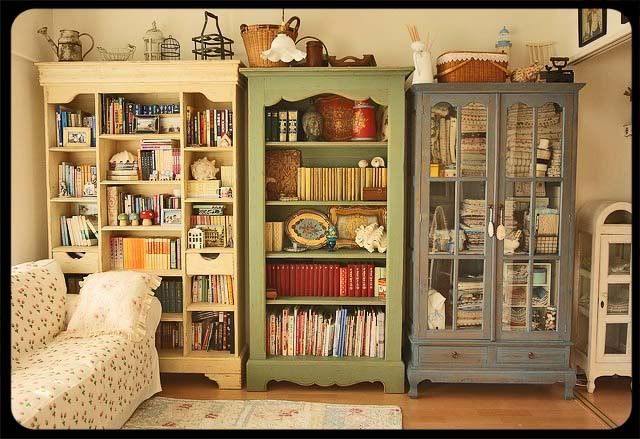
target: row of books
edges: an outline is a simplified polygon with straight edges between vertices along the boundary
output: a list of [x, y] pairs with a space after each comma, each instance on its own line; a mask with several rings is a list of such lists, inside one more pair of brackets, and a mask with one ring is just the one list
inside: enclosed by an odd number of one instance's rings
[[363, 201], [363, 191], [365, 187], [387, 187], [387, 168], [311, 168], [299, 167], [297, 173], [297, 195], [300, 200], [343, 201]]
[[137, 269], [148, 270], [156, 270], [177, 269], [181, 268], [181, 238], [145, 238], [123, 237], [110, 237], [110, 260], [112, 269], [117, 270]]
[[194, 107], [188, 105], [186, 108], [187, 116], [187, 144], [201, 146], [220, 146], [222, 136], [226, 134], [231, 144], [233, 137], [233, 114], [231, 110], [225, 109], [206, 109], [202, 111], [195, 111]]
[[160, 322], [156, 331], [155, 338], [155, 345], [157, 349], [166, 349], [183, 348], [183, 326], [182, 322]]
[[58, 105], [56, 108], [56, 132], [57, 146], [62, 148], [64, 141], [63, 136], [65, 127], [87, 127], [91, 129], [91, 141], [90, 145], [95, 148], [96, 144], [96, 125], [95, 116], [80, 110], [72, 110]]
[[232, 355], [235, 351], [234, 342], [234, 317], [233, 312], [202, 311], [192, 313], [192, 350], [197, 351], [207, 351], [211, 350], [222, 351], [229, 351]]
[[61, 162], [58, 166], [58, 177], [59, 197], [97, 197], [97, 166], [85, 164], [83, 165], [77, 165], [67, 162]]
[[162, 308], [162, 312], [171, 313], [182, 313], [183, 303], [182, 296], [183, 284], [181, 278], [171, 278], [163, 277], [159, 286], [155, 291], [155, 295], [161, 303]]
[[138, 150], [139, 176], [141, 180], [149, 180], [154, 178], [157, 180], [177, 180], [181, 179], [182, 167], [180, 156], [180, 149], [178, 140], [164, 139], [142, 139], [140, 142], [140, 149]]
[[376, 307], [362, 308], [338, 308], [333, 311], [329, 309], [310, 307], [286, 307], [279, 311], [271, 311], [267, 313], [267, 355], [298, 356], [303, 355], [345, 357], [343, 356], [384, 358], [385, 322], [385, 314], [383, 310]]
[[234, 305], [234, 294], [233, 279], [232, 275], [197, 275], [192, 277], [192, 303], [199, 302]]
[[267, 109], [265, 113], [265, 125], [266, 141], [283, 142], [303, 141], [302, 136], [303, 131], [301, 125], [300, 110], [285, 110]]
[[266, 284], [268, 289], [275, 289], [278, 296], [309, 296], [332, 297], [386, 297], [386, 267], [377, 267], [370, 263], [355, 263], [343, 265], [335, 263], [268, 263], [266, 269], [267, 275]]
[[179, 104], [165, 104], [161, 105], [155, 104], [138, 104], [121, 96], [103, 94], [101, 103], [102, 109], [102, 125], [104, 134], [124, 134], [135, 133], [135, 116], [166, 114], [180, 114]]
[[265, 238], [264, 236], [265, 244], [265, 252], [278, 252], [282, 251], [283, 247], [283, 233], [284, 227], [283, 222], [265, 222]]
[[140, 194], [133, 194], [125, 193], [121, 187], [115, 186], [108, 186], [106, 190], [107, 198], [107, 221], [110, 226], [118, 226], [118, 215], [121, 213], [131, 214], [132, 213], [139, 213], [145, 210], [152, 210], [155, 214], [153, 220], [153, 224], [163, 224], [164, 211], [170, 209], [181, 209], [181, 198], [168, 194], [158, 194], [147, 196]]
[[60, 217], [61, 242], [63, 246], [94, 246], [98, 245], [98, 240], [97, 223], [94, 224], [91, 219], [83, 215], [75, 215], [69, 218], [64, 215]]

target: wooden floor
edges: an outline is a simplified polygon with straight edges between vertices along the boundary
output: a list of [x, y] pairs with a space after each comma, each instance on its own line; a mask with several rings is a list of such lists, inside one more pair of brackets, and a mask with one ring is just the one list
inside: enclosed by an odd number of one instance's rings
[[419, 386], [420, 396], [417, 400], [411, 399], [405, 394], [384, 394], [380, 383], [364, 383], [344, 388], [334, 386], [325, 388], [317, 386], [306, 387], [284, 382], [269, 383], [269, 392], [248, 392], [244, 390], [218, 390], [217, 385], [201, 375], [191, 374], [162, 374], [162, 391], [158, 396], [189, 399], [271, 399], [332, 403], [398, 405], [403, 411], [403, 425], [405, 429], [558, 429], [606, 429], [610, 427], [577, 400], [563, 400], [563, 384], [544, 385], [435, 384], [423, 383]]
[[586, 387], [576, 387], [576, 391], [584, 398], [599, 410], [617, 426], [622, 425], [627, 419], [631, 412], [631, 377], [606, 376], [608, 377], [600, 377], [596, 379], [596, 387], [594, 393], [590, 394], [587, 392]]

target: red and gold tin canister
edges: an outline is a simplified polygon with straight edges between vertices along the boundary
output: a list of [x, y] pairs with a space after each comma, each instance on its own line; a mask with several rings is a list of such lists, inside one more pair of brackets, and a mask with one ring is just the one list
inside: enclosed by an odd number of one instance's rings
[[376, 140], [377, 136], [376, 117], [375, 107], [369, 102], [365, 100], [355, 101], [353, 109], [353, 121], [352, 125], [353, 133], [351, 140], [358, 141], [369, 141]]
[[352, 127], [354, 102], [347, 98], [337, 95], [332, 95], [317, 99], [316, 106], [324, 121], [323, 130], [323, 136], [326, 141], [343, 141], [351, 139], [353, 130]]

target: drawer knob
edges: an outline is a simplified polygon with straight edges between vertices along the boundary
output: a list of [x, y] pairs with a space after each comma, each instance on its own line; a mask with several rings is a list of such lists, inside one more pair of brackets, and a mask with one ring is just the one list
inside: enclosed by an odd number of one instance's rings
[[458, 358], [458, 354], [459, 356], [458, 352], [454, 351], [451, 353], [451, 357], [455, 359]]
[[534, 352], [529, 352], [528, 354], [528, 358], [530, 359], [534, 359], [535, 355]]

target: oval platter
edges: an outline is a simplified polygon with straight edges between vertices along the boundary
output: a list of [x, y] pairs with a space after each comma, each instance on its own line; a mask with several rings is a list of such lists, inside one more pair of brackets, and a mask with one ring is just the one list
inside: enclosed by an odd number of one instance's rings
[[302, 245], [310, 249], [318, 249], [324, 247], [327, 242], [326, 234], [330, 223], [328, 217], [322, 212], [311, 209], [301, 209], [293, 214], [286, 220], [285, 229], [287, 235], [291, 241]]

